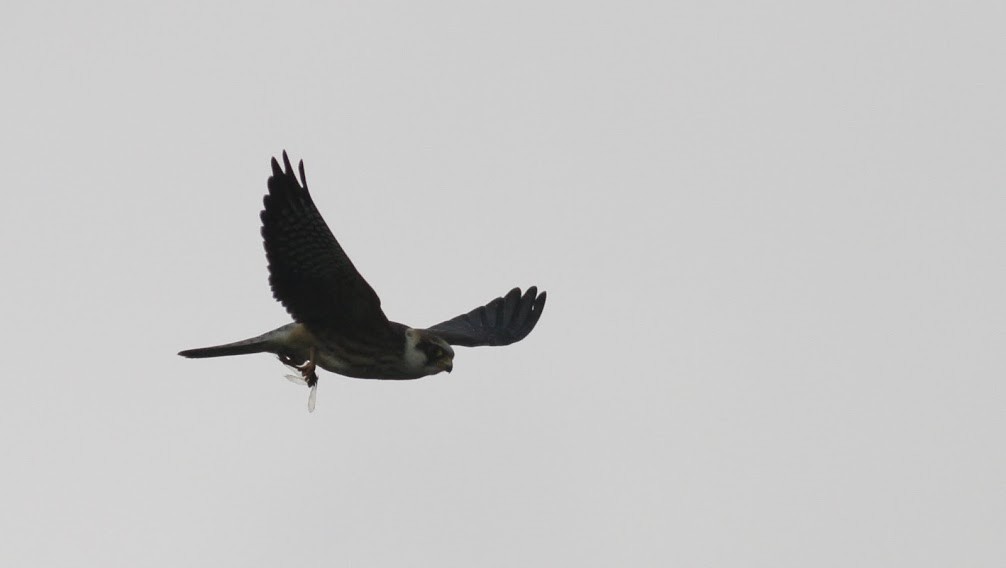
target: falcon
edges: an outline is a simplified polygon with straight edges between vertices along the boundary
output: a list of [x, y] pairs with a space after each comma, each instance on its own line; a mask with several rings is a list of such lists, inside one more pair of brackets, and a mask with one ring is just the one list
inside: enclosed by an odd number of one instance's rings
[[275, 157], [260, 218], [269, 273], [269, 281], [274, 297], [284, 306], [294, 322], [249, 339], [221, 345], [180, 351], [179, 355], [192, 359], [270, 352], [299, 373], [287, 377], [311, 388], [308, 409], [314, 411], [318, 379], [316, 368], [353, 378], [393, 380], [415, 379], [453, 369], [454, 346], [503, 346], [522, 340], [535, 328], [545, 304], [546, 293], [533, 286], [522, 293], [520, 287], [464, 314], [423, 329], [388, 320], [381, 307], [380, 298], [351, 262], [317, 209], [308, 190], [303, 161], [299, 161], [299, 181], [284, 150], [282, 169]]

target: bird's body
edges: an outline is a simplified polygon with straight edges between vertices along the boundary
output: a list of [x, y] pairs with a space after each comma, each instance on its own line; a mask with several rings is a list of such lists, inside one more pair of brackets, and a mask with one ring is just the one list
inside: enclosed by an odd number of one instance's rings
[[305, 382], [314, 389], [317, 382], [315, 367], [353, 378], [399, 380], [414, 379], [452, 369], [454, 353], [452, 346], [506, 345], [521, 340], [535, 327], [547, 297], [532, 286], [523, 295], [517, 287], [507, 294], [469, 312], [428, 328], [415, 328], [389, 320], [382, 311], [379, 297], [353, 266], [316, 208], [308, 192], [303, 162], [299, 164], [300, 183], [284, 151], [284, 169], [274, 158], [262, 215], [262, 230], [274, 296], [285, 306], [296, 321], [253, 338], [223, 345], [181, 351], [180, 355], [192, 358], [216, 357], [264, 352], [276, 354], [285, 364], [298, 367]]
[[[415, 379], [451, 368], [450, 362], [440, 362], [429, 368], [424, 352], [417, 348], [420, 331], [391, 321], [393, 326], [401, 330], [400, 341], [376, 344], [349, 337], [328, 337], [326, 341], [319, 340], [304, 324], [290, 323], [253, 338], [224, 345], [183, 351], [181, 355], [192, 358], [204, 358], [264, 352], [275, 354], [288, 363], [311, 361], [311, 350], [315, 349], [314, 360], [316, 366], [330, 372], [354, 378], [394, 380], [404, 380]], [[453, 350], [445, 345], [445, 354], [453, 355]]]

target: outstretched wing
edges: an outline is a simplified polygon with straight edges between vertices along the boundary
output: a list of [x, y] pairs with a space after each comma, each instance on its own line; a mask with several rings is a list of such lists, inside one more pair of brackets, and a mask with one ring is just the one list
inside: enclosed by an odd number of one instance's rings
[[262, 233], [270, 274], [269, 280], [275, 298], [283, 304], [292, 317], [316, 333], [325, 332], [384, 335], [392, 329], [380, 306], [380, 298], [359, 273], [335, 238], [314, 204], [308, 190], [302, 160], [299, 165], [300, 184], [285, 151], [283, 155], [284, 169], [272, 158], [272, 175], [268, 181], [268, 193], [264, 199], [264, 209], [261, 214]]
[[488, 303], [469, 312], [433, 326], [427, 330], [442, 338], [450, 344], [469, 347], [480, 346], [497, 346], [506, 345], [519, 341], [528, 335], [535, 326], [541, 315], [546, 299], [546, 292], [537, 293], [537, 288], [532, 286], [522, 296], [520, 288], [514, 288], [505, 297], [497, 298]]

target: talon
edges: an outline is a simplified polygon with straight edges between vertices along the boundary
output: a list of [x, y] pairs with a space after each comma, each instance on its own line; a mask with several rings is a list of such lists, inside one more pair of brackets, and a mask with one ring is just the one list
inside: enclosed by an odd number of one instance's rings
[[317, 366], [316, 364], [317, 352], [315, 347], [312, 347], [309, 352], [309, 357], [308, 361], [301, 363], [290, 354], [278, 354], [277, 356], [281, 362], [291, 368], [298, 370], [307, 386], [312, 387], [317, 384], [318, 378], [316, 371]]
[[318, 378], [316, 371], [316, 348], [311, 346], [309, 360], [301, 366], [299, 368], [309, 387], [313, 387], [317, 384]]
[[314, 387], [318, 381], [318, 377], [313, 368], [309, 371], [304, 373], [304, 377], [309, 387]]

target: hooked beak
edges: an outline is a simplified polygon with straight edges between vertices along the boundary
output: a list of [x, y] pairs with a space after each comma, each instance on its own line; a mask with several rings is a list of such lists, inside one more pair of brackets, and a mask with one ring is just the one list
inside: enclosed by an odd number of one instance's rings
[[451, 373], [451, 372], [453, 368], [453, 364], [452, 360], [444, 360], [444, 361], [440, 363], [441, 369], [447, 372], [447, 373]]

